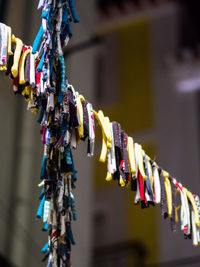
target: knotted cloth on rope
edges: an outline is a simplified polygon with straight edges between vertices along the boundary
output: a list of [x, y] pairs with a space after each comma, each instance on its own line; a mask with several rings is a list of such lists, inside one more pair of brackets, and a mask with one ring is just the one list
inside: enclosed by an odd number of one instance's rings
[[[87, 140], [87, 153], [90, 157], [94, 155], [95, 137], [95, 119], [100, 127], [102, 134], [102, 147], [99, 161], [107, 163], [107, 172], [105, 176], [107, 181], [116, 180], [120, 187], [129, 187], [135, 192], [135, 204], [141, 203], [141, 208], [146, 208], [150, 205], [160, 204], [162, 216], [170, 218], [172, 231], [176, 231], [176, 223], [178, 219], [178, 212], [180, 208], [181, 229], [187, 239], [193, 237], [193, 245], [198, 246], [200, 242], [200, 203], [198, 195], [194, 195], [167, 172], [162, 169], [146, 154], [141, 145], [137, 143], [122, 130], [121, 125], [117, 122], [111, 122], [109, 118], [104, 115], [103, 110], [95, 111], [90, 103], [69, 84], [66, 77], [64, 60], [62, 50], [72, 36], [71, 29], [71, 21], [78, 22], [79, 20], [76, 14], [73, 1], [57, 0], [52, 1], [40, 0], [37, 8], [42, 8], [42, 23], [32, 47], [24, 45], [22, 41], [14, 36], [10, 27], [0, 23], [0, 70], [4, 70], [13, 79], [13, 90], [15, 94], [21, 94], [28, 103], [27, 109], [36, 114], [39, 112], [38, 122], [41, 126], [40, 132], [44, 146], [44, 152], [40, 176], [41, 181], [39, 185], [43, 187], [39, 198], [40, 202], [36, 216], [43, 220], [44, 225], [42, 230], [49, 233], [48, 241], [41, 250], [49, 260], [47, 266], [59, 266], [66, 267], [71, 266], [71, 245], [75, 244], [71, 226], [71, 221], [77, 219], [74, 194], [75, 184], [77, 178], [72, 155], [72, 149], [75, 149], [80, 142]], [[180, 206], [176, 204], [178, 192], [180, 196]]]

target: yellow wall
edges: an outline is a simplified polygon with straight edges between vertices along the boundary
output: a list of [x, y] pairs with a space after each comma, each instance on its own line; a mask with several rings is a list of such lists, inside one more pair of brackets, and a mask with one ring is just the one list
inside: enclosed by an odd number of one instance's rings
[[[153, 107], [152, 89], [151, 70], [149, 21], [143, 20], [135, 23], [124, 26], [114, 30], [118, 41], [118, 51], [119, 75], [118, 79], [119, 83], [118, 101], [109, 106], [101, 107], [104, 112], [104, 114], [109, 116], [111, 121], [116, 120], [120, 123], [123, 129], [130, 135], [134, 136], [135, 133], [142, 133], [149, 130], [153, 131], [154, 126]], [[126, 211], [127, 217], [125, 218], [127, 226], [125, 240], [137, 240], [143, 243], [147, 249], [148, 253], [148, 262], [157, 262], [158, 252], [157, 253], [158, 243], [157, 214], [157, 207], [150, 207], [149, 209], [141, 210], [140, 206], [134, 206], [134, 193], [127, 187], [126, 202]], [[102, 164], [95, 159], [95, 180], [94, 185], [96, 190], [114, 186], [118, 186], [116, 181], [107, 182], [105, 181], [106, 173], [106, 164]], [[144, 145], [144, 149], [153, 159], [156, 149], [154, 143], [146, 143]]]

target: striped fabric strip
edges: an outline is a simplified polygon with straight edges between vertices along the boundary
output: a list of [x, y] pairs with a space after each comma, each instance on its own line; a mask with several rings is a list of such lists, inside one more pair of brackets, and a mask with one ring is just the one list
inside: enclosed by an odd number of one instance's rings
[[66, 91], [65, 76], [65, 65], [64, 58], [63, 56], [59, 56], [59, 58], [61, 69], [61, 91], [64, 92]]
[[172, 231], [176, 231], [177, 230], [176, 223], [176, 203], [175, 192], [176, 188], [171, 178], [168, 180], [170, 180], [172, 193], [172, 210], [171, 225], [171, 229]]
[[143, 160], [144, 162], [145, 172], [147, 176], [146, 184], [148, 193], [150, 198], [150, 201], [153, 202], [154, 202], [153, 190], [151, 186], [150, 175], [148, 168], [148, 164], [147, 159], [145, 153], [143, 153]]
[[66, 160], [67, 164], [71, 164], [70, 165], [72, 164], [72, 160], [71, 156], [70, 147], [68, 146], [66, 150]]
[[121, 131], [121, 135], [122, 149], [123, 153], [124, 165], [124, 172], [128, 174], [129, 172], [129, 168], [130, 170], [129, 165], [128, 153], [127, 146], [127, 141], [128, 135], [123, 131]]
[[168, 213], [167, 198], [165, 188], [164, 182], [164, 178], [162, 173], [162, 169], [159, 168], [160, 179], [161, 191], [161, 214], [165, 217], [163, 218], [167, 218], [168, 217]]
[[43, 214], [43, 222], [45, 222], [49, 219], [48, 218], [50, 207], [50, 201], [45, 200]]

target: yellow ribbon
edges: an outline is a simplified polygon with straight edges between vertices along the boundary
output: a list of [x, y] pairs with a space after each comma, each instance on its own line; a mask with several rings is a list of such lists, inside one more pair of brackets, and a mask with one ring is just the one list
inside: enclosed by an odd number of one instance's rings
[[167, 200], [168, 212], [168, 216], [171, 217], [172, 217], [172, 193], [171, 186], [170, 182], [168, 178], [169, 177], [169, 173], [168, 173], [165, 171], [163, 171], [164, 181], [166, 193]]
[[30, 49], [25, 50], [27, 51], [23, 51], [22, 55], [19, 62], [19, 84], [24, 84], [26, 83], [24, 75], [24, 67], [26, 58], [31, 51], [30, 50]]
[[14, 54], [13, 64], [11, 70], [13, 76], [15, 79], [18, 75], [18, 70], [19, 62], [21, 54], [21, 53], [23, 46], [23, 42], [18, 38], [16, 38], [13, 34], [12, 36], [12, 42], [16, 44], [16, 45], [15, 49]]
[[13, 55], [12, 48], [12, 32], [11, 27], [7, 26], [8, 41], [7, 44], [7, 51], [8, 55]]
[[193, 196], [191, 192], [184, 187], [183, 188], [183, 189], [185, 192], [188, 198], [192, 205], [194, 212], [195, 223], [197, 227], [200, 227], [200, 223], [199, 218], [197, 207]]
[[80, 127], [78, 127], [79, 138], [83, 138], [84, 137], [84, 133], [83, 118], [83, 109], [81, 101], [85, 100], [83, 99], [85, 98], [81, 95], [78, 95], [76, 98], [77, 105], [79, 117], [80, 119]]
[[128, 137], [128, 156], [129, 160], [130, 172], [133, 174], [137, 173], [136, 172], [136, 162], [134, 148], [134, 144], [133, 139], [132, 137]]

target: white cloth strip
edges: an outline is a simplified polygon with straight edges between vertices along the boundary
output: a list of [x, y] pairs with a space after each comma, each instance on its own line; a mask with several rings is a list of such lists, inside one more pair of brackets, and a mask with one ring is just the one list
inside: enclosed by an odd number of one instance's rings
[[52, 93], [50, 93], [48, 97], [46, 110], [47, 112], [55, 110], [54, 109], [54, 94]]
[[47, 222], [49, 214], [50, 208], [50, 201], [45, 200], [43, 214], [43, 222]]
[[90, 150], [88, 154], [88, 156], [93, 156], [94, 154], [95, 137], [95, 128], [94, 121], [93, 108], [91, 103], [89, 103], [88, 102], [87, 107], [89, 122], [89, 134], [90, 146]]
[[34, 54], [30, 53], [30, 84], [32, 87], [33, 88], [34, 88], [36, 84], [35, 77], [35, 58]]
[[8, 37], [7, 26], [5, 24], [1, 23], [0, 24], [0, 65], [6, 65], [7, 63], [7, 53]]
[[159, 175], [158, 170], [155, 163], [154, 162], [153, 171], [153, 177], [154, 185], [155, 199], [155, 203], [157, 203], [157, 204], [161, 202], [161, 188]]

